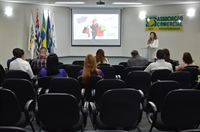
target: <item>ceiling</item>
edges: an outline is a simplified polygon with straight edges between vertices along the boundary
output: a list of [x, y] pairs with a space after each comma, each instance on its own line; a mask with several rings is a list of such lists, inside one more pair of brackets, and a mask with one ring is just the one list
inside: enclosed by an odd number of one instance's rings
[[[12, 0], [0, 0], [0, 1], [7, 2], [21, 3], [32, 4], [46, 5], [55, 6], [73, 7], [101, 7], [117, 8], [128, 7], [137, 7], [150, 6], [167, 5], [183, 4], [187, 4], [198, 3], [200, 4], [200, 0], [100, 0], [104, 2], [105, 2], [105, 5], [103, 6], [97, 6], [96, 4], [99, 0], [18, 0], [20, 1]], [[144, 4], [138, 5], [115, 5], [111, 4], [114, 2], [140, 2]], [[55, 4], [55, 2], [85, 2], [85, 4], [81, 5], [75, 5]]]

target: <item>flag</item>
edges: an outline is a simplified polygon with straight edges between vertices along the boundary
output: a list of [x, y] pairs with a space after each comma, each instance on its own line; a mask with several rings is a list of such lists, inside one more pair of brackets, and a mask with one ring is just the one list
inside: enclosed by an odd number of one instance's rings
[[42, 47], [48, 48], [47, 47], [47, 45], [46, 40], [47, 42], [46, 37], [46, 24], [44, 14], [43, 12], [43, 16], [42, 29], [41, 35], [42, 41]]
[[47, 25], [47, 32], [46, 33], [47, 37], [46, 35], [47, 40], [48, 52], [51, 53], [53, 52], [51, 51], [52, 45], [52, 37], [51, 26], [49, 17], [49, 13], [48, 12]]
[[30, 58], [33, 59], [34, 57], [35, 42], [35, 25], [34, 24], [32, 12], [31, 12], [30, 16], [30, 20], [29, 33], [28, 46], [28, 50], [30, 53]]
[[41, 47], [41, 38], [40, 29], [40, 25], [39, 20], [38, 13], [37, 11], [36, 18], [35, 32], [35, 43], [34, 56], [35, 57], [39, 56], [39, 51]]
[[56, 34], [55, 24], [54, 17], [55, 13], [53, 13], [52, 16], [52, 21], [51, 22], [53, 23], [51, 23], [52, 37], [52, 53], [55, 53], [55, 51], [57, 48]]

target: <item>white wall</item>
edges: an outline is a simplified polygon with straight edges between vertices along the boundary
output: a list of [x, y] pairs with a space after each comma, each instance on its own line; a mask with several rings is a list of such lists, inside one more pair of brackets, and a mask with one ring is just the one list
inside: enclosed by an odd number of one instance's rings
[[192, 4], [190, 5], [186, 5], [160, 6], [152, 7], [134, 8], [130, 8], [124, 9], [123, 14], [124, 18], [123, 19], [124, 26], [123, 24], [123, 44], [122, 42], [123, 48], [123, 55], [126, 56], [130, 55], [130, 51], [131, 49], [135, 49], [139, 50], [140, 54], [144, 52], [141, 50], [141, 46], [142, 47], [146, 44], [149, 37], [149, 31], [145, 31], [145, 20], [140, 20], [138, 17], [140, 11], [146, 11], [147, 15], [147, 16], [156, 15], [160, 16], [165, 15], [170, 15], [186, 14], [188, 8], [194, 8], [196, 11], [195, 17], [190, 18], [185, 15], [184, 15], [183, 22], [183, 31], [158, 31], [156, 32], [159, 40], [159, 48], [167, 48], [169, 49], [171, 54], [171, 58], [177, 60], [182, 61], [182, 58], [183, 52], [190, 52], [196, 64], [200, 65], [200, 25], [199, 27], [200, 21], [200, 4]]
[[[69, 54], [70, 35], [70, 14], [70, 10], [67, 8], [62, 7], [43, 6], [27, 4], [16, 4], [12, 3], [0, 2], [0, 13], [1, 17], [0, 24], [0, 34], [1, 32], [0, 39], [0, 63], [4, 66], [6, 66], [7, 59], [8, 59], [12, 57], [12, 50], [17, 47], [24, 49], [26, 58], [29, 58], [28, 45], [28, 37], [29, 27], [30, 15], [31, 11], [33, 12], [34, 20], [35, 22], [36, 13], [38, 8], [38, 11], [40, 19], [40, 23], [42, 23], [42, 20], [43, 10], [50, 10], [51, 14], [55, 11], [55, 21], [56, 27], [57, 33], [56, 31], [58, 47], [57, 52], [58, 56], [68, 56]], [[6, 6], [12, 7], [13, 9], [13, 14], [10, 18], [4, 15], [4, 11]]]
[[[145, 31], [145, 20], [140, 20], [138, 17], [140, 11], [146, 11], [148, 15], [176, 15], [182, 13], [186, 14], [187, 9], [193, 7], [196, 11], [195, 17], [191, 18], [184, 16], [183, 25], [183, 31], [160, 31], [156, 32], [158, 36], [160, 44], [160, 48], [168, 48], [171, 53], [171, 58], [181, 61], [183, 52], [187, 51], [191, 53], [196, 63], [200, 66], [200, 25], [199, 27], [200, 19], [200, 4], [181, 5], [165, 6], [148, 7], [132, 8], [127, 8], [123, 9], [122, 16], [122, 20], [121, 47], [71, 47], [71, 30], [70, 26], [71, 20], [71, 11], [67, 8], [61, 7], [43, 6], [27, 4], [16, 4], [12, 3], [0, 2], [0, 63], [6, 66], [7, 59], [12, 57], [12, 50], [16, 47], [23, 48], [25, 51], [27, 59], [29, 57], [27, 49], [28, 35], [29, 20], [29, 16], [32, 9], [35, 21], [36, 8], [38, 9], [40, 18], [40, 22], [42, 22], [42, 12], [46, 9], [51, 11], [51, 14], [54, 10], [56, 12], [55, 17], [56, 29], [58, 45], [58, 50], [55, 52], [60, 56], [84, 56], [89, 53], [95, 54], [96, 50], [99, 48], [103, 48], [105, 51], [107, 56], [130, 56], [130, 52], [134, 49], [138, 49], [141, 54], [142, 52], [141, 47], [144, 47], [147, 41], [150, 32]], [[4, 14], [4, 10], [7, 5], [13, 8], [13, 17], [6, 17]]]

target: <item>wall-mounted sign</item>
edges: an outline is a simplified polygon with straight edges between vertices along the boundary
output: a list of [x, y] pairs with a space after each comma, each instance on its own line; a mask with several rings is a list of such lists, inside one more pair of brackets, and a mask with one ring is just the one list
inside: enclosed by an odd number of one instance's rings
[[182, 26], [183, 16], [147, 16], [146, 19], [146, 31], [182, 31]]

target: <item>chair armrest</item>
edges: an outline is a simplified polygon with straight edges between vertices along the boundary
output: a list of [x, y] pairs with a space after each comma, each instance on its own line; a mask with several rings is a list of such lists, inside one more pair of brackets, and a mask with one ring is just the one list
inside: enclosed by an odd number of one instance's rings
[[91, 93], [92, 100], [94, 100], [95, 96], [95, 94], [96, 90], [94, 88], [93, 90], [92, 88]]
[[47, 93], [49, 93], [49, 89], [46, 89], [45, 91], [45, 95]]
[[38, 107], [38, 103], [36, 103], [35, 108], [35, 110], [36, 122], [40, 128], [41, 125], [39, 119], [39, 114]]
[[144, 92], [143, 94], [142, 90], [138, 89], [139, 93], [140, 91], [141, 97], [142, 98], [144, 98]]
[[141, 121], [143, 112], [143, 107], [141, 103], [140, 102], [140, 107], [139, 118], [137, 123], [138, 125]]
[[29, 100], [25, 105], [24, 109], [25, 113], [26, 121], [30, 124], [33, 131], [34, 132], [35, 132], [34, 128], [32, 124], [32, 122], [34, 118], [34, 111], [33, 109], [33, 114], [32, 118], [30, 118], [29, 113], [31, 107], [33, 106], [34, 109], [35, 107], [35, 101], [33, 100]]
[[39, 87], [37, 90], [37, 96], [41, 95], [42, 87]]
[[[149, 101], [147, 104], [146, 115], [149, 122], [154, 125], [156, 121], [157, 117], [157, 108], [155, 104], [153, 102]], [[152, 113], [151, 115], [149, 111], [153, 111], [153, 119], [151, 119], [151, 117]]]
[[89, 102], [85, 102], [83, 107], [82, 108], [83, 120], [84, 128], [87, 124], [87, 121], [88, 109]]
[[198, 82], [197, 80], [193, 81], [191, 84], [191, 88], [194, 89]]
[[95, 104], [92, 102], [90, 102], [89, 105], [89, 112], [90, 118], [94, 128], [96, 128], [96, 115], [97, 113]]
[[139, 92], [141, 96], [141, 102], [143, 105], [144, 99], [145, 97], [143, 92], [141, 91], [143, 90], [138, 89]]
[[85, 88], [82, 88], [81, 91], [81, 97], [82, 105], [84, 105], [85, 101]]
[[31, 122], [32, 119], [34, 119], [34, 112], [33, 114], [33, 118], [30, 119], [29, 113], [30, 109], [32, 106], [35, 107], [35, 101], [33, 100], [28, 100], [30, 101], [26, 101], [28, 102], [26, 103], [24, 108], [25, 114], [25, 115], [27, 122]]

